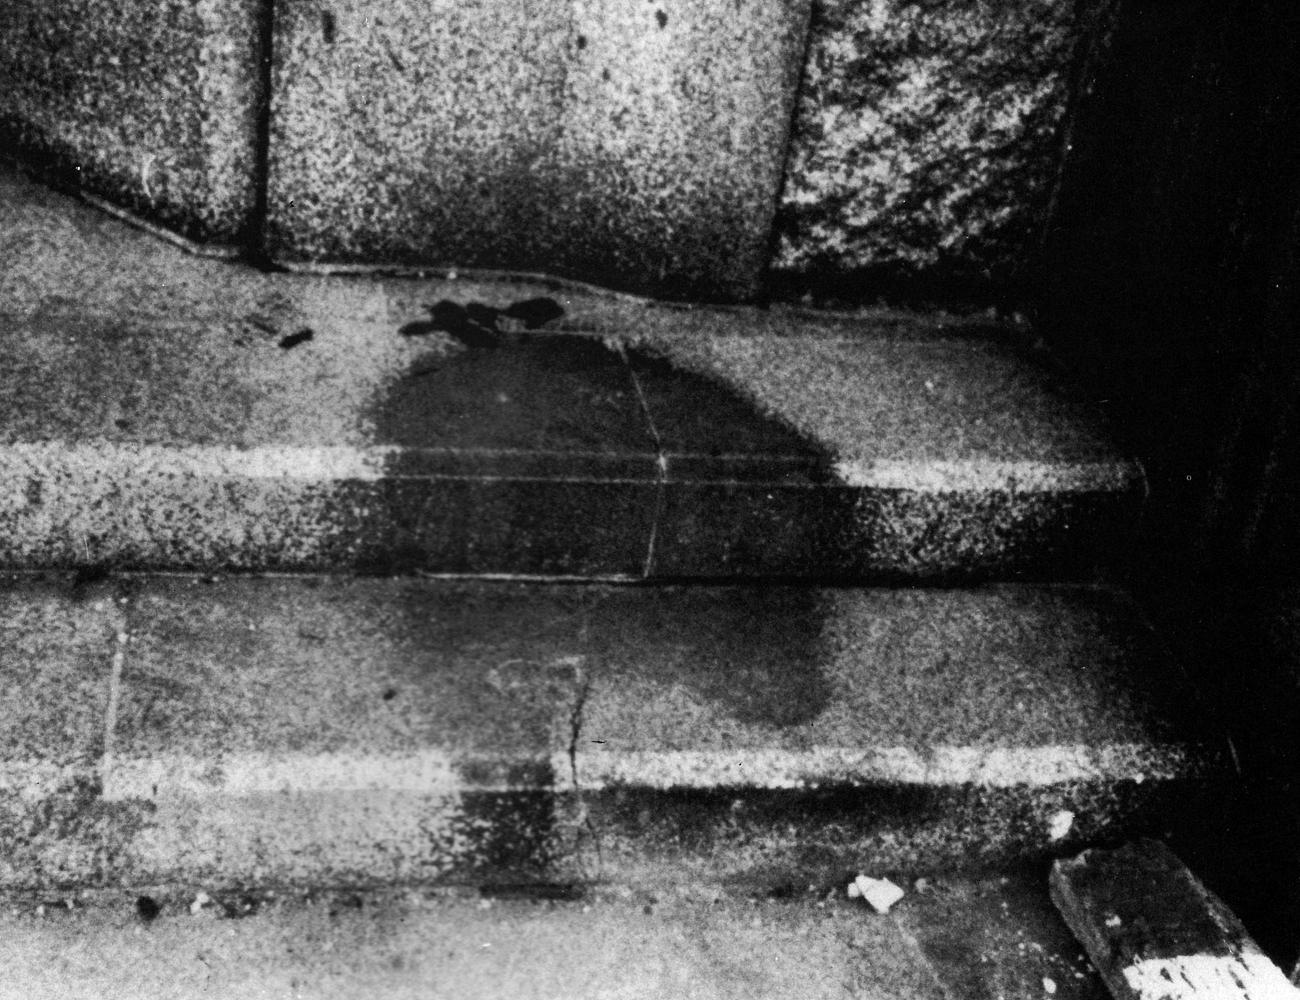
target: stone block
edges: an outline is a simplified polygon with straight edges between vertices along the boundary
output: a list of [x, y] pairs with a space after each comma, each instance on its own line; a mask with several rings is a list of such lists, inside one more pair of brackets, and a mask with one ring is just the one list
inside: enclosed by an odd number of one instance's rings
[[0, 11], [0, 140], [49, 169], [60, 181], [140, 218], [204, 244], [235, 246], [248, 240], [256, 203], [257, 124], [262, 51], [261, 0], [160, 0], [156, 2], [103, 0], [8, 0]]
[[739, 298], [755, 294], [766, 255], [807, 18], [807, 4], [751, 0], [675, 0], [631, 5], [456, 2], [312, 2], [281, 3], [276, 10], [267, 248], [275, 259], [290, 264], [354, 264], [545, 271], [678, 297]]
[[1063, 143], [1060, 131], [1070, 94], [1072, 65], [1080, 47], [1106, 29], [1108, 5], [1089, 0], [1077, 4], [1046, 0], [1022, 0], [993, 4], [970, 0], [817, 0], [813, 8], [808, 58], [792, 136], [791, 158], [778, 215], [779, 244], [773, 266], [800, 282], [822, 283], [852, 275], [864, 280], [854, 289], [837, 286], [842, 294], [873, 297], [905, 287], [987, 289], [1016, 279], [1037, 239], [1057, 176]]

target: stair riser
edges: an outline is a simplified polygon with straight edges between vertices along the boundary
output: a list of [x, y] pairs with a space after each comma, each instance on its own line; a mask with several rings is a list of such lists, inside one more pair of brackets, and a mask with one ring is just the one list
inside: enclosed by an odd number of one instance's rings
[[[1212, 825], [1191, 805], [1225, 784], [1220, 755], [1180, 740], [1171, 725], [1180, 688], [1166, 684], [1146, 625], [1122, 595], [1101, 588], [1006, 586], [959, 590], [778, 587], [623, 587], [313, 578], [172, 578], [10, 578], [0, 590], [0, 882], [18, 885], [174, 881], [602, 880], [751, 879], [776, 870], [798, 879], [866, 863], [912, 868], [1030, 858], [1161, 824]], [[1192, 738], [1213, 740], [1203, 718]]]
[[[1078, 782], [1046, 787], [1003, 788], [902, 786], [808, 791], [733, 788], [669, 792], [629, 788], [593, 794], [542, 789], [425, 795], [388, 791], [188, 795], [106, 802], [90, 782], [52, 798], [24, 802], [8, 795], [0, 809], [0, 886], [27, 889], [173, 884], [220, 888], [254, 885], [369, 885], [399, 882], [494, 884], [536, 882], [649, 886], [674, 882], [724, 884], [761, 890], [776, 885], [826, 884], [857, 870], [917, 876], [940, 871], [986, 870], [1065, 856], [1088, 846], [1146, 834], [1160, 836], [1196, 829], [1208, 813], [1226, 814], [1229, 798], [1217, 782], [1184, 779], [1166, 782]], [[1050, 824], [1065, 809], [1077, 817], [1065, 836], [1052, 837]]]
[[13, 570], [100, 566], [123, 570], [429, 573], [680, 579], [774, 577], [870, 581], [963, 580], [1018, 576], [1076, 578], [1125, 547], [1140, 505], [1137, 495], [1120, 493], [919, 492], [842, 486], [790, 487], [760, 482], [689, 484], [590, 479], [559, 480], [461, 476], [364, 480], [290, 478], [296, 458], [288, 452], [265, 477], [221, 473], [224, 466], [239, 466], [238, 453], [173, 453], [154, 448], [136, 464], [107, 458], [98, 449], [51, 447], [38, 463], [0, 448], [0, 465], [20, 487], [0, 503], [0, 565]]

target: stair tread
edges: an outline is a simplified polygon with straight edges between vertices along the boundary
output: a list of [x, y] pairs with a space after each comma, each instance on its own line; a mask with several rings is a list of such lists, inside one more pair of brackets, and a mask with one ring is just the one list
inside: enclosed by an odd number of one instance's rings
[[[82, 439], [230, 445], [369, 446], [409, 442], [411, 430], [374, 428], [365, 405], [420, 357], [452, 364], [463, 382], [491, 366], [528, 368], [545, 360], [527, 344], [478, 356], [445, 336], [400, 338], [401, 325], [427, 317], [426, 304], [445, 299], [499, 306], [535, 295], [551, 295], [567, 312], [549, 331], [567, 332], [571, 376], [591, 379], [581, 390], [598, 397], [617, 361], [580, 337], [645, 345], [665, 354], [671, 366], [636, 365], [651, 391], [655, 419], [669, 452], [714, 454], [734, 427], [719, 427], [700, 391], [699, 374], [722, 379], [747, 403], [789, 425], [845, 464], [924, 461], [1123, 467], [1100, 481], [1125, 484], [1133, 471], [1097, 427], [1095, 414], [1065, 397], [1049, 376], [1009, 348], [1015, 332], [942, 314], [872, 313], [853, 317], [785, 309], [685, 309], [546, 282], [314, 277], [264, 272], [194, 257], [34, 184], [8, 169], [0, 173], [0, 223], [7, 234], [0, 290], [6, 350], [15, 358], [4, 374], [7, 404], [0, 438], [11, 440]], [[418, 430], [430, 446], [483, 447], [486, 420], [474, 427]], [[133, 407], [129, 431], [105, 419], [106, 397]], [[289, 351], [277, 347], [282, 338], [310, 328], [314, 337]], [[623, 435], [644, 449], [639, 426]], [[62, 378], [44, 378], [53, 365]]]
[[[1087, 553], [1111, 528], [1129, 521], [1142, 470], [1110, 445], [1094, 413], [1015, 347], [1011, 333], [939, 315], [830, 316], [787, 309], [681, 309], [545, 282], [316, 277], [274, 273], [194, 258], [9, 172], [0, 174], [0, 344], [10, 362], [0, 374], [0, 469], [21, 487], [0, 507], [12, 548], [0, 558], [18, 568], [98, 561], [135, 569], [261, 568], [290, 571], [348, 567], [383, 558], [445, 572], [679, 577], [936, 575], [979, 569], [997, 574], [1063, 549]], [[551, 296], [566, 313], [547, 330], [493, 332], [493, 347], [440, 330], [400, 336], [442, 299], [503, 308], [535, 296]]]
[[[597, 768], [602, 757], [642, 755], [770, 751], [833, 769], [821, 779], [1023, 783], [1063, 780], [1089, 760], [1098, 768], [1134, 766], [1138, 755], [1114, 748], [1147, 747], [1155, 778], [1181, 761], [1183, 734], [1174, 728], [1183, 695], [1170, 685], [1162, 651], [1131, 601], [1114, 589], [1085, 586], [1004, 585], [956, 590], [675, 587], [652, 588], [329, 578], [180, 577], [125, 577], [92, 601], [57, 578], [12, 577], [3, 590], [7, 670], [26, 694], [12, 698], [0, 739], [9, 754], [47, 742], [45, 754], [96, 756], [102, 743], [102, 689], [117, 630], [125, 635], [116, 687], [114, 755], [272, 755], [399, 755], [439, 747], [453, 754], [530, 760], [569, 759], [579, 719], [579, 760]], [[980, 769], [1001, 750], [1060, 755], [1060, 771], [1036, 775]], [[81, 657], [97, 662], [99, 682], [79, 689], [60, 680]], [[69, 738], [74, 719], [83, 719], [81, 743]], [[940, 748], [952, 750], [947, 773]], [[740, 785], [760, 779], [736, 772]]]

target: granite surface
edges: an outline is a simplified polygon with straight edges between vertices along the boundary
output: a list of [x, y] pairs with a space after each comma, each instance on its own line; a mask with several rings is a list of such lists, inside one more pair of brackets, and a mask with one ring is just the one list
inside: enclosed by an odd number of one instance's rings
[[1036, 245], [1058, 171], [1063, 141], [1060, 131], [1070, 96], [1072, 68], [1077, 48], [1106, 27], [1109, 5], [1102, 0], [1001, 0], [817, 0], [813, 9], [810, 44], [778, 219], [779, 242], [773, 266], [790, 277], [823, 286], [833, 283], [842, 297], [871, 300], [903, 288], [988, 288], [1014, 282]]
[[244, 245], [250, 238], [256, 199], [257, 117], [261, 93], [261, 0], [174, 0], [117, 2], [113, 0], [10, 0], [0, 7], [0, 138], [8, 148], [24, 152], [62, 183], [203, 244]]
[[328, 577], [71, 576], [10, 576], [0, 586], [7, 645], [0, 669], [10, 680], [0, 761], [0, 883], [12, 886], [196, 884], [209, 888], [519, 878], [588, 883], [819, 881], [865, 863], [903, 870], [1068, 852], [1109, 837], [1162, 828], [1213, 829], [1233, 781], [1208, 712], [1189, 713], [1169, 663], [1132, 601], [1112, 589], [1056, 586], [967, 588], [643, 587]]
[[430, 5], [407, 0], [296, 3], [277, 7], [269, 188], [268, 244], [273, 257], [284, 262], [389, 264], [435, 268], [499, 268], [565, 274], [674, 297], [738, 298], [757, 291], [782, 166], [807, 14], [806, 4], [750, 0], [678, 0], [622, 6], [581, 2], [539, 5], [520, 0]]
[[13, 566], [507, 573], [626, 578], [786, 576], [865, 580], [1086, 576], [1130, 537], [1142, 499], [1142, 470], [1114, 449], [1092, 409], [1020, 348], [1006, 328], [963, 325], [939, 314], [834, 315], [790, 310], [671, 308], [558, 284], [325, 277], [266, 272], [194, 258], [25, 180], [0, 174], [0, 340], [9, 363], [0, 373], [0, 465], [9, 488], [0, 493], [0, 562]]

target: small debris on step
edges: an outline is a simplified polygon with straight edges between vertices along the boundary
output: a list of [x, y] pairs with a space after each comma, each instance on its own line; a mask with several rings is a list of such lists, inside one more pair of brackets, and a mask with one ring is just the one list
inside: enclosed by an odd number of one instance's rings
[[1050, 841], [1055, 842], [1062, 840], [1069, 834], [1075, 819], [1075, 814], [1069, 810], [1062, 809], [1053, 814], [1048, 821], [1048, 837]]
[[888, 913], [891, 907], [905, 896], [905, 891], [888, 879], [875, 879], [860, 873], [848, 887], [848, 898], [862, 898], [879, 914], [883, 915]]
[[147, 895], [141, 895], [136, 898], [135, 908], [137, 914], [143, 922], [150, 923], [160, 915], [162, 907], [155, 899]]
[[314, 331], [310, 328], [302, 328], [294, 333], [287, 335], [280, 340], [278, 346], [283, 350], [290, 350], [304, 343], [311, 341], [314, 337]]
[[1042, 982], [1043, 990], [1049, 995], [1054, 995], [1057, 991], [1057, 984], [1051, 977], [1043, 977]]

